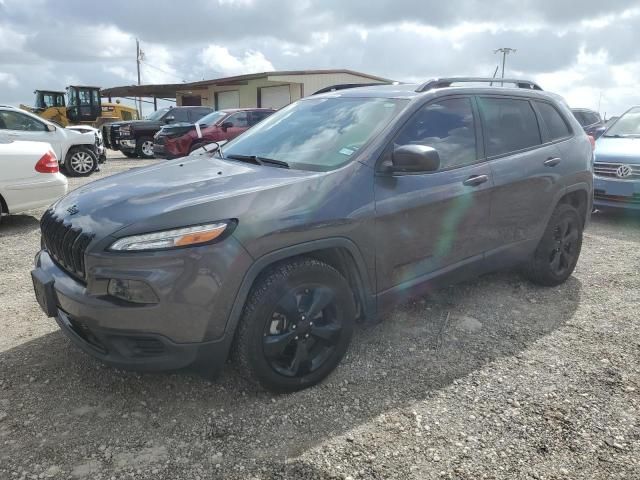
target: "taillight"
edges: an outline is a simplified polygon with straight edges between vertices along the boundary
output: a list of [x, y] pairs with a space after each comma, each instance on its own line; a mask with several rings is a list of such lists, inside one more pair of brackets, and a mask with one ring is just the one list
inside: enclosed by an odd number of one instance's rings
[[54, 152], [49, 151], [42, 156], [35, 166], [35, 170], [40, 173], [55, 173], [59, 172], [59, 167], [57, 158]]
[[595, 150], [595, 139], [592, 135], [588, 135], [588, 137], [592, 147], [592, 150]]

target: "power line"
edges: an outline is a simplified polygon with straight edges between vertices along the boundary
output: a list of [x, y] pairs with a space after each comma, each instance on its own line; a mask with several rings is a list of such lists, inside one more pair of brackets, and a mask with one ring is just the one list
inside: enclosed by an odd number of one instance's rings
[[143, 60], [142, 65], [149, 67], [166, 74], [171, 76], [176, 79], [178, 79], [182, 82], [185, 82], [185, 80], [181, 78], [174, 73], [168, 71], [161, 68], [148, 63], [148, 62], [144, 61]]

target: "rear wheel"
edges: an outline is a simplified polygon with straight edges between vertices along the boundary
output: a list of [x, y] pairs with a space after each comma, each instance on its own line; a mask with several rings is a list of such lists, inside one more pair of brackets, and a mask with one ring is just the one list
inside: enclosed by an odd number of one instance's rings
[[68, 152], [64, 164], [66, 172], [71, 176], [81, 177], [90, 175], [97, 167], [98, 163], [98, 159], [92, 150], [86, 147], [78, 146], [76, 147], [72, 147]]
[[534, 283], [545, 286], [555, 286], [565, 282], [575, 269], [581, 250], [583, 235], [583, 227], [579, 212], [572, 206], [568, 204], [560, 204], [556, 208], [550, 219], [544, 234], [533, 256], [526, 267], [525, 274]]
[[154, 158], [153, 145], [153, 139], [150, 137], [142, 137], [137, 140], [136, 145], [136, 154], [142, 158], [149, 159]]
[[275, 267], [261, 278], [252, 290], [245, 306], [237, 334], [234, 355], [243, 375], [258, 382], [267, 389], [280, 392], [296, 391], [313, 385], [324, 379], [339, 364], [347, 349], [351, 339], [356, 311], [350, 286], [339, 272], [325, 263], [312, 259], [301, 259]]

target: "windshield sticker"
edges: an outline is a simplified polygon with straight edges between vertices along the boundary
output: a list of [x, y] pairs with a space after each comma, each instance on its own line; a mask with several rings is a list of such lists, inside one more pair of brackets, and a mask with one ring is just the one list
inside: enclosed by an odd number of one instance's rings
[[347, 148], [343, 148], [338, 152], [341, 154], [348, 156], [352, 155], [354, 152], [354, 150]]
[[197, 133], [197, 137], [200, 138], [204, 137], [203, 136], [201, 132], [200, 125], [197, 123], [195, 123], [195, 128]]

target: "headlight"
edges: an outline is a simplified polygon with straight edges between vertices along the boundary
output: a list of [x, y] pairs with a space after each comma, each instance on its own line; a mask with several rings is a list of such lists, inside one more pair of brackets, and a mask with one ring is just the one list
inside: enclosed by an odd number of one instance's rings
[[235, 226], [235, 222], [219, 222], [217, 223], [205, 224], [151, 233], [131, 236], [122, 238], [113, 243], [108, 249], [112, 251], [136, 251], [161, 250], [205, 244], [220, 238], [223, 234]]

